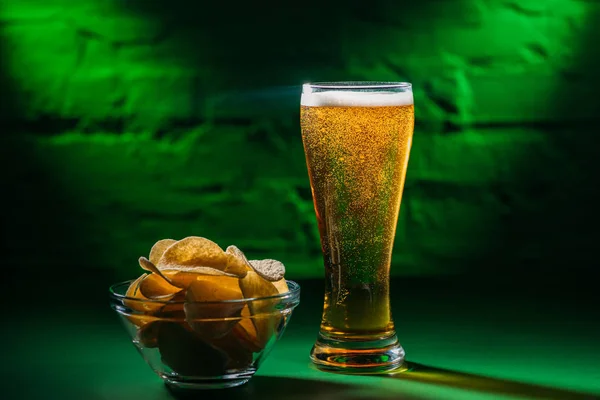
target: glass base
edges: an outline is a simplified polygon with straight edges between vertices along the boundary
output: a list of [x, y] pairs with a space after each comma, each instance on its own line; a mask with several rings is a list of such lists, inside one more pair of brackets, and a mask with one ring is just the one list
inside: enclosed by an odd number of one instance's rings
[[184, 378], [180, 379], [171, 377], [163, 377], [165, 385], [171, 390], [176, 391], [200, 390], [224, 389], [243, 385], [249, 381], [250, 377], [245, 377], [221, 379], [194, 379]]
[[310, 357], [312, 361], [319, 369], [332, 372], [353, 373], [361, 374], [366, 373], [384, 372], [396, 369], [403, 365], [405, 353], [399, 342], [395, 334], [387, 338], [365, 341], [345, 341], [338, 338], [333, 339], [321, 333], [312, 349]]

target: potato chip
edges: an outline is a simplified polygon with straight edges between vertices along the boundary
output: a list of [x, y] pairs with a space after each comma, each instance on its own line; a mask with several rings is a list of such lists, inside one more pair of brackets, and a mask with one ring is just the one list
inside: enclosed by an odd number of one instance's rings
[[280, 280], [273, 282], [273, 284], [276, 288], [280, 294], [286, 293], [289, 292], [289, 288], [288, 287], [285, 279], [280, 279]]
[[267, 347], [268, 343], [273, 340], [276, 340], [276, 328], [279, 324], [281, 320], [281, 315], [274, 313], [270, 314], [257, 314], [252, 316], [252, 320], [257, 330], [257, 340], [261, 349]]
[[144, 298], [139, 292], [139, 288], [140, 284], [143, 280], [148, 274], [144, 273], [134, 281], [130, 285], [127, 290], [125, 296], [127, 297], [123, 302], [125, 306], [133, 310], [139, 311], [143, 311], [145, 310], [142, 306], [140, 302], [136, 301], [132, 301], [127, 298], [135, 298], [133, 299]]
[[262, 260], [250, 260], [249, 262], [253, 269], [263, 278], [267, 280], [272, 282], [277, 281], [283, 279], [285, 272], [285, 268], [283, 264], [279, 261], [270, 259], [266, 259]]
[[233, 331], [220, 338], [216, 338], [209, 341], [212, 346], [224, 352], [227, 356], [227, 360], [226, 369], [245, 369], [252, 363], [253, 357], [252, 351], [238, 339]]
[[159, 327], [157, 336], [160, 355], [160, 359], [176, 373], [185, 376], [208, 376], [221, 375], [225, 374], [225, 369], [227, 361], [227, 355], [221, 351], [212, 346], [204, 340], [178, 323], [170, 322], [165, 322]]
[[138, 260], [139, 264], [143, 269], [158, 275], [162, 277], [165, 281], [169, 282], [169, 279], [165, 276], [163, 274], [155, 265], [155, 264], [150, 261], [146, 258], [141, 256]]
[[[275, 302], [271, 300], [256, 300], [248, 303], [252, 320], [257, 332], [257, 341], [260, 348], [264, 348], [273, 335], [275, 327], [279, 319], [278, 316], [272, 316], [270, 308]], [[240, 289], [246, 299], [275, 296], [279, 294], [277, 288], [270, 282], [264, 279], [256, 272], [250, 270], [245, 277], [239, 280]], [[265, 316], [260, 314], [265, 312]]]
[[124, 314], [125, 318], [138, 327], [142, 327], [149, 322], [155, 320], [155, 317], [152, 313], [160, 308], [160, 304], [154, 304], [143, 301], [148, 299], [144, 296], [140, 290], [141, 282], [150, 275], [146, 274], [143, 274], [131, 283], [125, 295], [126, 297], [123, 301], [124, 305], [134, 311], [128, 315]]
[[243, 252], [233, 244], [226, 249], [226, 253], [228, 256], [228, 262], [225, 271], [236, 275], [241, 278], [245, 276], [247, 272], [252, 270], [252, 268]]
[[139, 288], [141, 295], [148, 299], [166, 301], [172, 299], [176, 293], [180, 292], [183, 289], [172, 285], [160, 275], [154, 274], [147, 275], [140, 283]]
[[[236, 323], [237, 321], [234, 317], [233, 319], [221, 320], [203, 320], [197, 319], [195, 320], [191, 319], [187, 321], [189, 325], [199, 336], [206, 340], [211, 339], [220, 338], [228, 334]], [[197, 303], [192, 303], [191, 306], [186, 305], [185, 309], [187, 310], [186, 315], [193, 315], [195, 311], [190, 311], [197, 307]], [[218, 307], [211, 304], [208, 308], [215, 310], [209, 310], [209, 313], [218, 312]]]
[[[237, 277], [200, 275], [189, 285], [187, 293], [186, 300], [197, 302], [212, 302], [228, 300], [242, 300], [244, 297], [239, 285], [239, 281]], [[241, 309], [244, 305], [242, 302], [239, 308]]]
[[177, 242], [176, 240], [172, 239], [164, 239], [160, 240], [154, 244], [150, 251], [149, 257], [149, 261], [156, 265], [157, 265], [160, 259], [168, 247]]
[[158, 347], [158, 332], [163, 321], [156, 320], [148, 323], [142, 326], [139, 330], [137, 335], [138, 339], [142, 345], [148, 348], [153, 348]]
[[129, 285], [125, 295], [125, 297], [128, 297], [135, 298], [141, 282], [148, 274], [144, 273], [140, 276]]
[[251, 352], [259, 352], [262, 348], [258, 340], [257, 336], [258, 336], [256, 328], [251, 318], [251, 314], [248, 305], [245, 305], [241, 312], [241, 319], [238, 324], [233, 327], [232, 332], [245, 347]]
[[185, 320], [184, 303], [186, 294], [186, 290], [182, 290], [176, 294], [168, 303], [163, 306], [157, 314], [157, 316], [161, 318], [180, 321], [185, 324]]
[[181, 240], [168, 247], [158, 262], [157, 267], [161, 270], [174, 267], [210, 267], [221, 270], [225, 269], [227, 265], [228, 257], [222, 249], [215, 243], [205, 238], [192, 236]]
[[229, 245], [231, 246], [228, 246], [225, 252], [228, 254], [232, 255], [248, 263], [248, 261], [245, 255], [238, 247], [234, 245]]
[[[234, 319], [239, 316], [244, 304], [243, 302], [239, 302], [211, 304], [205, 302], [220, 302], [226, 300], [240, 300], [244, 298], [239, 287], [237, 278], [208, 276], [199, 276], [197, 280], [190, 283], [186, 296], [186, 301], [184, 308], [187, 322], [191, 327], [203, 337], [216, 338], [226, 335], [239, 320]], [[207, 319], [226, 319], [228, 320], [207, 321]]]
[[[259, 298], [274, 296], [279, 293], [273, 283], [263, 279], [256, 271], [250, 271], [245, 277], [239, 280], [239, 285], [245, 299]], [[252, 311], [252, 304], [250, 307], [250, 311]]]
[[200, 276], [217, 276], [238, 278], [236, 276], [214, 268], [208, 267], [171, 267], [162, 270], [163, 275], [175, 286], [185, 289]]
[[[150, 299], [144, 295], [141, 289], [143, 281], [154, 274], [143, 274], [131, 284], [126, 293], [126, 297], [136, 300], [124, 299], [124, 304], [133, 310], [140, 312], [149, 313], [149, 315], [143, 317], [152, 319], [153, 317], [152, 313], [158, 311], [163, 305], [162, 303], [153, 301], [151, 300], [169, 300], [164, 298]], [[135, 317], [132, 319], [140, 319]]]
[[122, 314], [123, 317], [133, 324], [138, 328], [140, 328], [157, 319], [152, 316], [150, 316], [142, 314]]

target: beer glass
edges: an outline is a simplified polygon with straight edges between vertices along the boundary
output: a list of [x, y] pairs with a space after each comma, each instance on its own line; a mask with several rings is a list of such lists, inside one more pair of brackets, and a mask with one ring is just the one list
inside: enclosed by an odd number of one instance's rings
[[404, 351], [398, 341], [391, 316], [389, 290], [391, 257], [414, 126], [414, 105], [411, 85], [407, 83], [375, 82], [334, 82], [303, 85], [301, 104], [301, 130], [312, 194], [320, 235], [325, 271], [325, 293], [323, 314], [318, 338], [311, 352], [311, 359], [320, 369], [348, 372], [373, 372], [391, 370], [401, 365], [404, 359]]

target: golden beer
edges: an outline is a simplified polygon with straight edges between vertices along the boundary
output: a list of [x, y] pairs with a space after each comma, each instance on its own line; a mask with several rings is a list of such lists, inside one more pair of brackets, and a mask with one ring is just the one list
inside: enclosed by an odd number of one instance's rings
[[380, 370], [397, 366], [402, 361], [404, 353], [396, 338], [389, 302], [389, 282], [391, 257], [414, 125], [414, 109], [410, 84], [377, 84], [373, 85], [333, 84], [329, 85], [304, 85], [301, 112], [302, 137], [320, 235], [325, 267], [325, 299], [320, 334], [311, 355], [314, 362], [324, 368], [348, 370]]

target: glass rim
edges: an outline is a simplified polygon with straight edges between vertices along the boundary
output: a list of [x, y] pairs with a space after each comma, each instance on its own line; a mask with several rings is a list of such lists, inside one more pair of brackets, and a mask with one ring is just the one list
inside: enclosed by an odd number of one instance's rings
[[268, 300], [283, 300], [290, 299], [295, 300], [299, 298], [300, 290], [300, 285], [294, 281], [286, 280], [288, 285], [289, 291], [284, 293], [280, 293], [272, 296], [249, 298], [214, 301], [201, 301], [191, 302], [183, 300], [178, 301], [154, 299], [142, 299], [131, 297], [118, 293], [117, 289], [122, 286], [128, 287], [136, 280], [133, 279], [112, 284], [109, 288], [109, 297], [114, 300], [140, 303], [160, 304], [164, 305], [183, 304], [196, 304], [205, 305], [228, 304], [245, 304], [249, 302]]
[[364, 89], [412, 89], [412, 84], [408, 82], [378, 81], [340, 81], [338, 82], [310, 82], [302, 84], [304, 88], [332, 90], [339, 89], [343, 90]]

